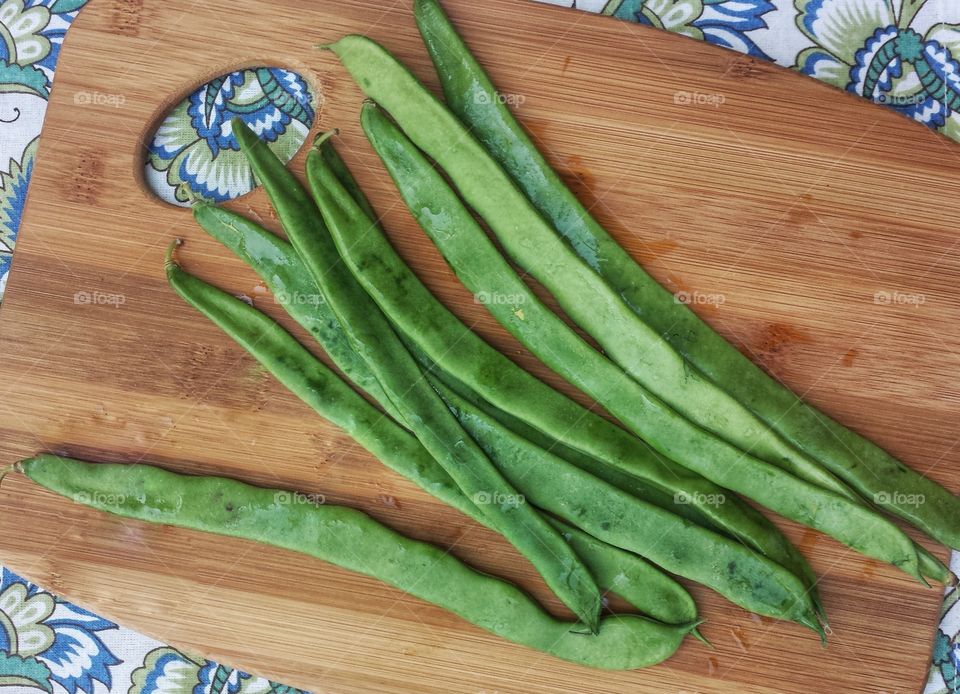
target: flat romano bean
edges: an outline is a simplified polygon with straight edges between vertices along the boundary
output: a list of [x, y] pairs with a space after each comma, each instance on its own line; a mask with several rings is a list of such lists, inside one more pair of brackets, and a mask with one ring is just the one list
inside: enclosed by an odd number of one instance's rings
[[[798, 478], [743, 451], [689, 422], [596, 352], [557, 317], [536, 297], [508, 264], [458, 197], [409, 139], [372, 104], [365, 105], [362, 120], [367, 136], [385, 163], [407, 205], [464, 284], [476, 296], [511, 297], [512, 302], [492, 301], [485, 305], [497, 320], [544, 362], [590, 396], [663, 455], [702, 474], [716, 484], [742, 494], [791, 519], [822, 531], [870, 557], [884, 560], [920, 579], [917, 553], [910, 539], [898, 527], [864, 506]], [[401, 90], [405, 120], [413, 115], [410, 103], [420, 105], [419, 123], [431, 122], [431, 132], [448, 130], [447, 139], [461, 142], [470, 138], [461, 125], [385, 50], [367, 39], [360, 38], [343, 52], [362, 82], [379, 81], [370, 92], [391, 102], [397, 101], [395, 90]], [[368, 292], [392, 318], [403, 309], [394, 289], [399, 281], [395, 264], [385, 262], [375, 232], [340, 244], [341, 253]], [[526, 201], [500, 200], [499, 207], [521, 213], [517, 222], [529, 237], [530, 228], [544, 223]], [[482, 151], [469, 148], [451, 163], [465, 172], [474, 161], [491, 175], [505, 176]], [[418, 310], [403, 330], [409, 335], [420, 335], [431, 328]], [[485, 199], [513, 189], [508, 185], [481, 193]], [[459, 370], [443, 367], [464, 381]], [[444, 357], [431, 354], [441, 364]]]
[[[741, 606], [765, 615], [794, 620], [816, 630], [820, 628], [811, 603], [800, 580], [786, 569], [743, 546], [679, 519], [676, 515], [641, 501], [559, 459], [551, 457], [544, 473], [523, 488], [538, 504], [599, 539], [635, 552], [670, 570], [702, 582]], [[307, 179], [336, 245], [346, 263], [357, 276], [376, 273], [391, 262], [393, 258], [367, 254], [363, 263], [353, 263], [350, 257], [359, 237], [383, 236], [376, 226], [356, 203], [315, 151], [307, 158]], [[468, 437], [471, 443], [477, 442], [515, 490], [523, 475], [517, 473], [517, 465], [521, 463], [520, 442], [526, 444], [525, 455], [548, 454], [496, 424], [492, 438], [515, 444], [509, 449], [499, 448], [495, 459], [476, 436]], [[487, 493], [486, 502], [525, 506], [525, 500], [501, 495], [498, 503], [495, 491]], [[401, 280], [391, 291], [407, 299], [405, 285]], [[706, 540], [701, 544], [687, 545], [684, 540], [688, 530], [689, 537]], [[715, 561], [703, 563], [703, 556], [713, 556]], [[603, 509], [605, 505], [616, 508], [612, 514]], [[653, 538], [641, 541], [644, 530]], [[371, 335], [362, 341], [368, 345]], [[585, 497], [595, 503], [584, 503]], [[562, 483], [549, 483], [562, 478]]]
[[[596, 456], [620, 462], [626, 460], [631, 471], [644, 470], [649, 480], [643, 481], [634, 476], [619, 475], [627, 490], [674, 512], [680, 512], [702, 524], [736, 538], [803, 577], [816, 603], [820, 606], [816, 577], [803, 557], [773, 524], [751, 506], [688, 470], [662, 458], [637, 439], [529, 375], [471, 333], [427, 291], [419, 295], [420, 310], [431, 313], [439, 323], [446, 325], [452, 341], [454, 333], [463, 335], [466, 351], [477, 350], [490, 362], [488, 372], [509, 371], [519, 379], [521, 391], [524, 384], [530, 386], [529, 403], [523, 404], [515, 397], [510, 403], [527, 411], [540, 413], [539, 425], [563, 431]], [[361, 208], [374, 220], [376, 214], [331, 145], [329, 139], [319, 146], [324, 158]], [[408, 338], [407, 345], [424, 367], [436, 369], [431, 359]], [[303, 307], [292, 303], [287, 309], [295, 319], [302, 321]], [[616, 475], [616, 465], [601, 463], [594, 457], [612, 475]], [[293, 267], [299, 259], [289, 257], [283, 264]], [[724, 504], [698, 503], [723, 498]], [[434, 377], [450, 377], [441, 370], [434, 373]], [[530, 402], [543, 404], [542, 408], [531, 407]], [[528, 432], [539, 431], [528, 426]], [[542, 442], [547, 434], [540, 434]]]
[[[739, 543], [711, 533], [653, 505], [647, 504], [546, 452], [483, 415], [464, 411], [463, 405], [457, 403], [456, 413], [471, 425], [467, 429], [514, 487], [522, 490], [536, 503], [599, 539], [639, 554], [672, 571], [708, 585], [739, 605], [765, 615], [794, 620], [819, 631], [811, 600], [802, 582], [788, 570]], [[356, 237], [382, 234], [338, 182], [330, 169], [312, 152], [313, 159], [308, 158], [308, 180], [340, 253], [359, 242]], [[364, 257], [370, 264], [392, 263], [392, 257], [369, 254]], [[354, 265], [346, 255], [346, 262], [359, 276], [370, 268]], [[403, 296], [406, 281], [397, 283], [397, 292]], [[540, 473], [533, 479], [524, 481], [534, 472]], [[704, 563], [704, 555], [715, 559]], [[540, 464], [530, 467], [531, 460]]]
[[687, 532], [696, 527], [688, 521], [645, 502], [544, 450], [502, 426], [498, 426], [450, 390], [440, 386], [440, 393], [467, 430], [516, 487], [524, 489], [531, 501], [604, 542], [636, 553], [677, 574], [708, 586], [744, 609], [767, 616], [795, 621], [823, 634], [811, 598], [801, 580], [788, 570], [742, 544], [708, 531]]
[[195, 220], [210, 235], [249, 262], [268, 286], [275, 300], [286, 309], [295, 313], [298, 321], [324, 349], [334, 362], [352, 382], [372, 397], [396, 420], [402, 421], [402, 417], [390, 401], [365, 361], [353, 350], [338, 320], [306, 268], [288, 242], [237, 213], [205, 203], [197, 203], [192, 210]]
[[[960, 546], [960, 500], [946, 489], [916, 472], [871, 442], [810, 405], [756, 365], [657, 282], [620, 246], [574, 195], [541, 154], [497, 93], [495, 88], [443, 12], [437, 0], [415, 0], [415, 18], [438, 73], [448, 105], [510, 175], [521, 190], [587, 264], [657, 336], [669, 343], [695, 372], [717, 385], [810, 459], [857, 491], [860, 495], [913, 524], [937, 540], [955, 548]], [[938, 570], [922, 557], [927, 572]], [[908, 503], [921, 496], [924, 504]]]
[[[250, 354], [282, 384], [318, 414], [343, 430], [390, 469], [407, 478], [438, 499], [495, 531], [495, 526], [460, 489], [413, 435], [364, 399], [269, 317], [235, 297], [185, 272], [171, 258], [165, 267], [169, 284], [186, 302], [208, 318]], [[684, 588], [639, 557], [595, 540], [557, 519], [547, 517], [586, 563], [601, 586], [622, 596], [644, 613], [667, 623], [682, 625], [696, 621], [696, 607]]]
[[[705, 519], [694, 512], [705, 504], [738, 507], [741, 514], [749, 514], [754, 526], [741, 524], [739, 541], [747, 543], [768, 557], [804, 577], [812, 598], [816, 600], [815, 579], [807, 564], [781, 533], [760, 514], [747, 505], [718, 489], [709, 496], [686, 497], [687, 492], [679, 491], [672, 495], [665, 492], [657, 492], [657, 487], [645, 484], [638, 478], [621, 473], [619, 481], [614, 477], [618, 471], [594, 461], [598, 468], [584, 467], [591, 472], [643, 499], [649, 500], [651, 496], [660, 501], [660, 506], [674, 513], [688, 512], [690, 521], [703, 523]], [[248, 262], [252, 260], [246, 249], [258, 248], [258, 257], [263, 258], [266, 254], [263, 249], [269, 249], [270, 262], [255, 265], [269, 288], [273, 289], [271, 274], [265, 270], [275, 267], [283, 268], [285, 280], [283, 286], [288, 293], [304, 292], [313, 281], [288, 242], [251, 222], [219, 225], [216, 220], [222, 218], [229, 220], [237, 216], [234, 212], [221, 211], [217, 216], [205, 215], [199, 218], [205, 228]], [[311, 327], [315, 317], [309, 304], [291, 302], [283, 305], [290, 315], [316, 336]], [[547, 442], [541, 433], [526, 425], [516, 421], [515, 428], [525, 427], [527, 436], [537, 436], [540, 441]], [[596, 561], [588, 561], [592, 574], [605, 588]], [[663, 615], [651, 613], [648, 599], [643, 611], [661, 620]], [[450, 380], [441, 374], [431, 372], [431, 379]], [[724, 533], [723, 527], [718, 524], [710, 524], [711, 529]], [[684, 616], [679, 621], [692, 621], [690, 617]], [[595, 417], [583, 409], [583, 416]], [[221, 319], [220, 326], [230, 332]], [[578, 545], [574, 544], [575, 549], [583, 556]], [[487, 426], [495, 426], [495, 422], [488, 422]], [[477, 519], [475, 509], [471, 516]], [[489, 419], [494, 420], [491, 409]], [[572, 448], [568, 455], [575, 455]], [[463, 510], [462, 505], [453, 504]], [[623, 596], [632, 601], [630, 596]]]
[[40, 454], [14, 466], [40, 486], [85, 505], [123, 517], [241, 538], [308, 555], [378, 580], [455, 613], [467, 621], [500, 637], [576, 663], [602, 669], [635, 669], [659, 663], [671, 656], [694, 625], [670, 626], [633, 615], [604, 617], [596, 635], [583, 634], [575, 624], [551, 618], [535, 601], [512, 584], [476, 571], [440, 547], [405, 537], [356, 509], [332, 505], [277, 503], [282, 491], [257, 487], [226, 478], [181, 475], [148, 465], [97, 464]]
[[[341, 324], [354, 350], [363, 358], [407, 426], [460, 487], [471, 499], [484, 495], [508, 499], [520, 496], [466, 433], [435, 392], [382, 313], [340, 261], [336, 248], [324, 222], [332, 226], [351, 223], [342, 206], [357, 206], [315, 149], [308, 156], [307, 171], [327, 172], [342, 197], [321, 208], [322, 220], [308, 193], [266, 145], [239, 119], [233, 120], [233, 132], [253, 170], [264, 185], [290, 241]], [[576, 553], [533, 507], [522, 504], [485, 504], [479, 504], [480, 511], [490, 518], [499, 532], [535, 566], [551, 589], [593, 632], [597, 627], [601, 605], [599, 589]]]
[[[806, 561], [778, 529], [751, 506], [732, 496], [725, 502], [728, 512], [703, 513], [701, 504], [683, 502], [706, 498], [714, 499], [727, 496], [701, 478], [697, 480], [702, 486], [693, 485], [695, 489], [665, 490], [634, 477], [620, 474], [610, 466], [604, 464], [603, 468], [612, 476], [619, 476], [624, 488], [631, 493], [671, 511], [745, 542], [767, 556], [804, 576], [819, 607], [819, 598], [816, 578]], [[372, 220], [377, 220], [378, 216], [332, 144], [331, 139], [326, 138], [316, 146], [324, 159], [361, 209]], [[608, 422], [561, 396], [553, 399], [572, 407], [576, 414], [571, 418], [578, 421], [587, 418], [599, 419], [602, 425]], [[404, 341], [423, 367], [435, 369], [433, 361], [408, 338]], [[563, 445], [551, 440], [547, 436], [524, 424], [529, 435], [535, 432], [540, 442], [549, 442], [549, 446]], [[694, 473], [674, 465], [670, 471], [677, 478], [689, 478]], [[642, 447], [648, 455], [656, 455], [635, 438], [627, 437], [631, 444]], [[450, 376], [437, 369], [431, 378], [447, 378], [449, 384]], [[297, 313], [308, 313], [291, 306], [291, 315], [299, 321]], [[298, 262], [299, 258], [291, 258], [283, 264], [291, 268]], [[464, 395], [461, 383], [458, 394], [469, 399], [474, 393]], [[429, 305], [441, 306], [431, 295]], [[490, 408], [491, 416], [506, 414]], [[507, 425], [517, 425], [506, 416]], [[479, 341], [483, 348], [490, 349], [486, 344]], [[622, 436], [622, 430], [612, 429]], [[568, 454], [573, 455], [573, 449], [568, 449]], [[594, 464], [603, 465], [597, 461], [591, 459]]]
[[[524, 421], [491, 405], [460, 382], [439, 370], [430, 370], [430, 375], [443, 386], [471, 405], [475, 417], [479, 412], [503, 424], [506, 428], [552, 454], [639, 498], [674, 512], [690, 521], [737, 540], [791, 571], [803, 582], [822, 620], [826, 623], [827, 617], [820, 600], [818, 579], [806, 559], [769, 519], [751, 505], [743, 503], [733, 494], [723, 490], [709, 496], [690, 496], [680, 491], [671, 496], [637, 476], [624, 472], [576, 449], [552, 439]], [[729, 504], [735, 506], [740, 515], [736, 534], [729, 532], [724, 525], [696, 511], [703, 506], [723, 506]]]
[[[685, 590], [639, 557], [605, 544], [553, 518], [548, 518], [585, 562], [600, 586], [606, 590], [613, 590], [647, 615], [666, 623], [685, 624], [696, 620], [696, 607]], [[231, 211], [206, 205], [196, 205], [193, 210], [196, 220], [205, 230], [248, 263], [259, 273], [274, 296], [301, 297], [312, 296], [316, 289], [311, 276], [288, 242], [251, 221]], [[348, 358], [353, 353], [338, 321], [323, 301], [283, 301], [282, 305], [292, 317], [312, 335], [350, 379], [359, 385], [358, 374], [364, 382], [376, 381], [364, 362]], [[438, 467], [425, 482], [414, 469], [401, 467], [401, 462], [387, 465], [425, 487], [427, 491], [444, 489], [440, 498], [482, 523], [486, 523], [484, 516], [458, 490], [451, 479]], [[369, 392], [385, 409], [392, 405], [382, 392]], [[678, 509], [693, 508], [688, 505], [673, 506]], [[329, 412], [319, 414], [329, 416]]]

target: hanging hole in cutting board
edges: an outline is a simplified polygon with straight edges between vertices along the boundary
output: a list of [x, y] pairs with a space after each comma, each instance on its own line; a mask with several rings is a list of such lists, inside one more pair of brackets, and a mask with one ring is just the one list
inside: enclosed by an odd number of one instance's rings
[[197, 200], [219, 203], [247, 194], [258, 185], [231, 132], [231, 120], [238, 116], [258, 133], [283, 162], [289, 161], [302, 146], [314, 121], [321, 97], [314, 86], [294, 71], [275, 67], [253, 67], [221, 75], [193, 90], [164, 115], [155, 131], [147, 138], [144, 166], [144, 180], [148, 188], [162, 200], [185, 208]]

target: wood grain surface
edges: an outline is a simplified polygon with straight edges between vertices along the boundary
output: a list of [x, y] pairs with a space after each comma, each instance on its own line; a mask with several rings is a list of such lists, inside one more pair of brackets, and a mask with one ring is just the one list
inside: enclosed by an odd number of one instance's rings
[[[960, 452], [956, 448], [960, 290], [955, 218], [957, 147], [902, 117], [776, 67], [693, 41], [610, 19], [512, 0], [447, 0], [452, 16], [552, 161], [623, 244], [669, 288], [690, 293], [702, 315], [760, 363], [825, 410], [881, 443], [917, 469], [956, 490]], [[4, 464], [45, 449], [106, 461], [151, 461], [179, 471], [222, 474], [265, 485], [324, 494], [328, 500], [359, 507], [406, 533], [438, 543], [476, 566], [517, 582], [563, 614], [529, 566], [503, 541], [397, 477], [288, 394], [221, 333], [168, 290], [162, 274], [162, 252], [174, 235], [187, 239], [180, 257], [188, 271], [253, 297], [257, 278], [193, 225], [188, 212], [161, 203], [142, 186], [143, 141], [164, 111], [203, 81], [231, 69], [264, 64], [298, 69], [323, 95], [316, 128], [340, 127], [344, 154], [382, 213], [395, 244], [440, 298], [495, 345], [550, 382], [560, 383], [505, 334], [457, 282], [402, 206], [357, 126], [362, 96], [332, 56], [312, 47], [351, 31], [369, 34], [398, 54], [433, 88], [437, 85], [416, 33], [409, 0], [385, 5], [371, 0], [205, 3], [182, 0], [93, 0], [71, 28], [61, 57], [0, 322], [0, 458]], [[819, 572], [833, 632], [827, 649], [802, 628], [755, 618], [694, 585], [715, 651], [691, 640], [665, 665], [632, 673], [595, 673], [501, 641], [442, 611], [373, 581], [306, 558], [244, 542], [121, 520], [69, 504], [13, 475], [0, 491], [0, 559], [11, 569], [115, 621], [190, 650], [315, 692], [739, 692], [912, 692], [921, 688], [941, 595], [816, 533], [782, 522]], [[261, 191], [231, 203], [276, 225]], [[121, 305], [76, 302], [83, 292], [122, 296]], [[124, 96], [120, 106], [77, 98], [82, 93]], [[256, 304], [290, 326], [271, 299]]]

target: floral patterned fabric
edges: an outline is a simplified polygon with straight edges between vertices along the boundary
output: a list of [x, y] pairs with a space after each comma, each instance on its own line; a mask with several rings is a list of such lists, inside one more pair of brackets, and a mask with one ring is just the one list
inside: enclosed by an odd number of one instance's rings
[[78, 694], [103, 694], [117, 692], [138, 694], [297, 694], [301, 691], [200, 658], [189, 655], [115, 624], [53, 595], [4, 569], [0, 573], [0, 691], [16, 693], [39, 692]]
[[313, 122], [315, 96], [303, 79], [295, 73], [277, 68], [262, 67], [227, 74], [202, 86], [168, 114], [159, 127], [151, 143], [144, 177], [160, 197], [174, 204], [188, 206], [197, 196], [215, 203], [235, 198], [253, 189], [255, 181], [229, 125], [233, 118], [239, 117], [263, 139], [282, 160], [287, 161], [299, 150]]
[[[889, 107], [956, 140], [960, 140], [960, 3], [955, 0], [538, 0], [663, 29], [774, 62]], [[0, 568], [0, 691], [96, 694], [111, 692], [182, 694], [240, 694], [299, 691], [173, 649], [69, 603]], [[317, 110], [314, 96], [298, 74], [267, 66], [225, 75], [199, 88], [165, 118], [152, 141], [145, 167], [146, 179], [163, 199], [183, 206], [198, 197], [221, 202], [249, 191], [256, 182], [240, 156], [227, 123], [239, 115], [286, 160], [302, 145]], [[0, 0], [0, 297], [6, 281], [57, 58], [67, 27], [87, 0]], [[941, 626], [936, 634], [927, 694], [960, 693], [960, 593], [954, 588], [946, 592]], [[960, 571], [960, 560], [955, 554], [952, 569]]]

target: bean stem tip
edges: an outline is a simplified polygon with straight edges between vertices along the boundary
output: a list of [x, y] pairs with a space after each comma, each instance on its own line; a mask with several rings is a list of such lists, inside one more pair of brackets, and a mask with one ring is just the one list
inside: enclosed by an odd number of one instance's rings
[[168, 270], [174, 266], [179, 267], [175, 257], [175, 250], [184, 243], [181, 238], [175, 238], [168, 246], [165, 254], [164, 267]]
[[320, 149], [324, 143], [334, 137], [339, 135], [339, 130], [335, 128], [330, 130], [320, 133], [314, 138], [313, 145], [313, 149]]
[[2, 483], [6, 476], [12, 472], [24, 472], [20, 461], [15, 463], [0, 470], [0, 486], [2, 486]]

